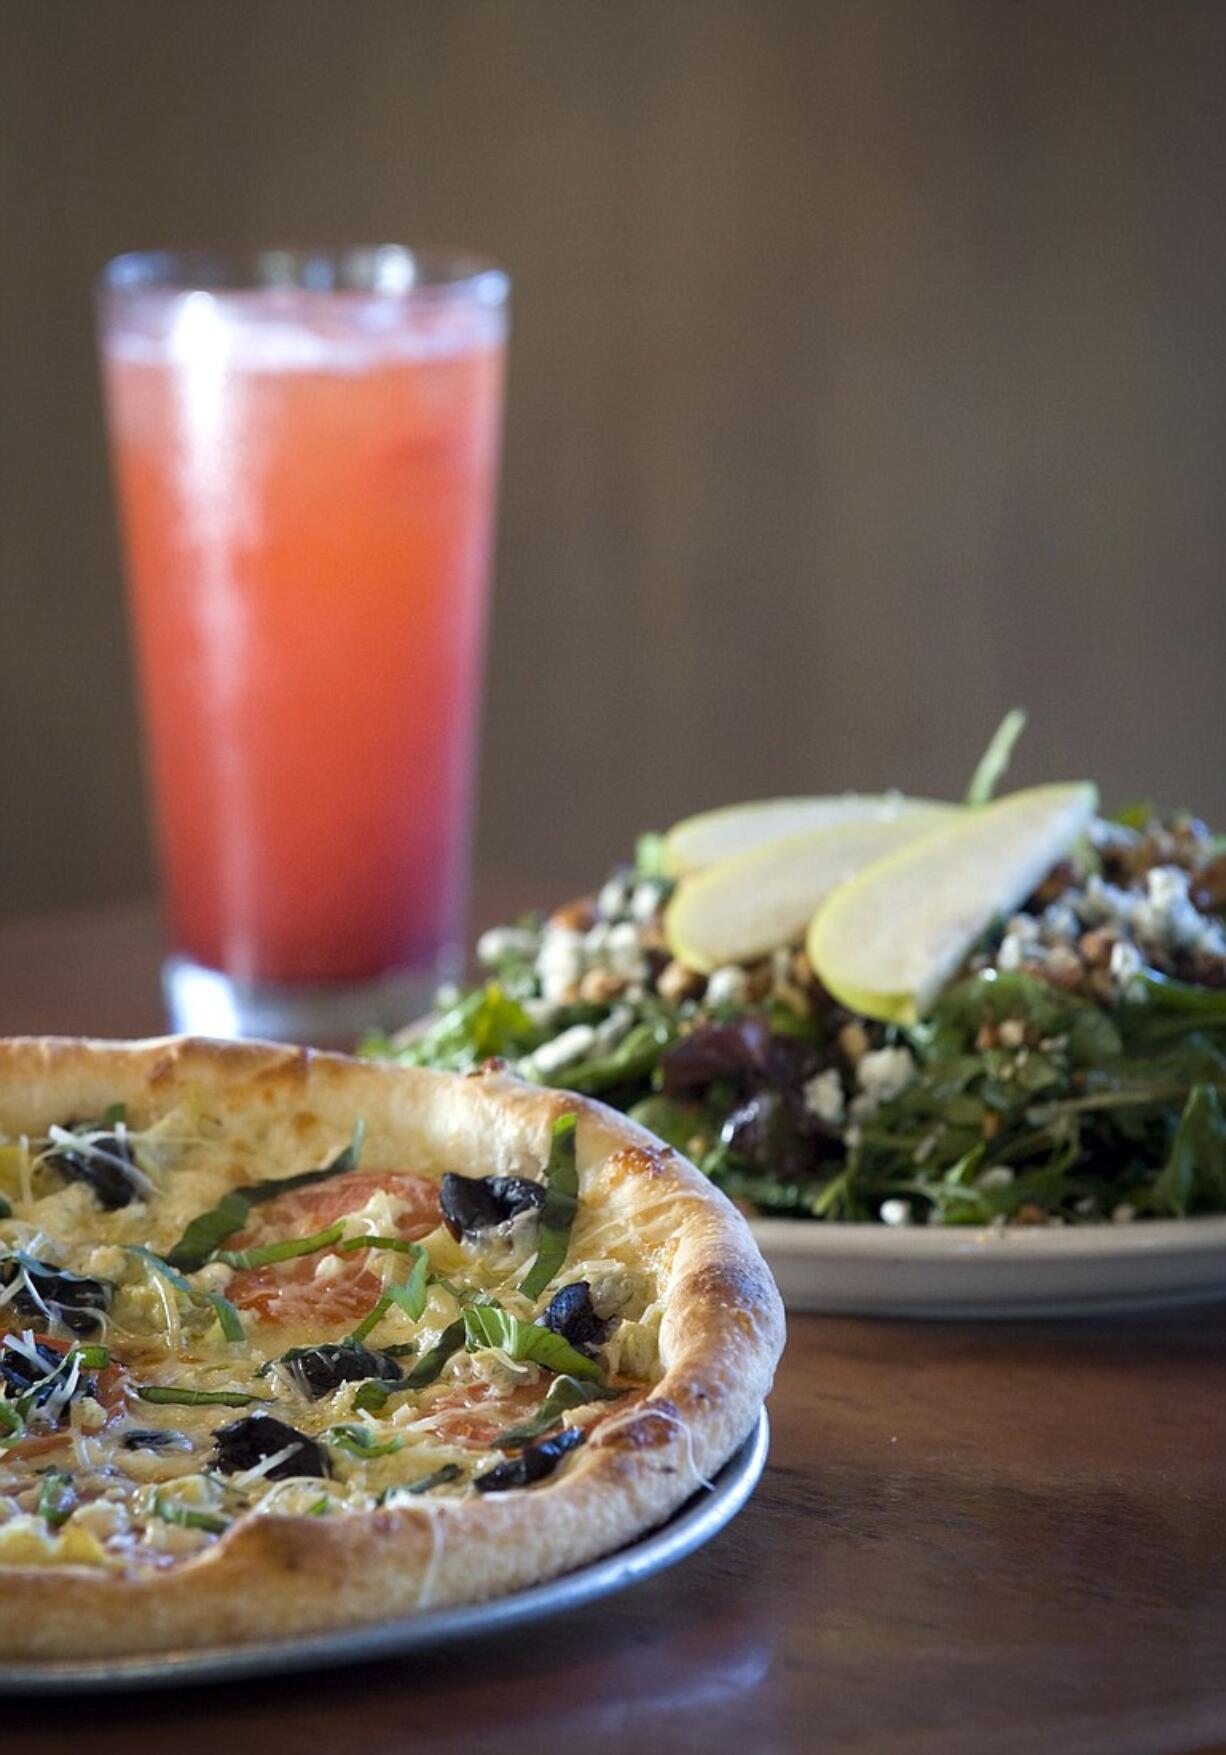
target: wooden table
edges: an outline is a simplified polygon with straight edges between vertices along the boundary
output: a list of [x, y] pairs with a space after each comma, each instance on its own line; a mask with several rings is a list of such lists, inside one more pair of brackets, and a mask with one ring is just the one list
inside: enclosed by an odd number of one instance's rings
[[[403, 1750], [593, 1755], [701, 1750], [704, 1755], [849, 1750], [871, 1754], [1020, 1751], [1113, 1755], [1226, 1748], [1226, 1309], [1132, 1320], [958, 1326], [795, 1318], [771, 1408], [775, 1439], [768, 1472], [747, 1510], [708, 1547], [675, 1570], [561, 1623], [433, 1658], [218, 1689], [66, 1705], [6, 1705], [3, 1743], [14, 1750], [266, 1755], [309, 1750], [374, 1755]], [[0, 1029], [139, 1032], [157, 1028], [156, 932], [147, 908], [0, 928]], [[484, 917], [500, 912], [507, 889], [487, 892]]]

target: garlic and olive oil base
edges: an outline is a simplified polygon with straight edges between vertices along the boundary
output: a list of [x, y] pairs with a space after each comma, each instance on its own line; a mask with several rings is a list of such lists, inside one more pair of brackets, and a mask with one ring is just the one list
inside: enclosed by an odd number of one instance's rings
[[601, 1097], [682, 1150], [746, 1211], [806, 1220], [985, 1226], [1113, 1223], [1226, 1211], [1226, 844], [1194, 817], [1139, 807], [1104, 815], [1091, 784], [1048, 785], [994, 798], [1025, 716], [1012, 712], [992, 740], [960, 805], [887, 794], [771, 799], [705, 813], [640, 842], [635, 864], [617, 870], [593, 897], [485, 934], [477, 948], [490, 979], [469, 991], [445, 990], [429, 1026], [367, 1043], [367, 1052], [458, 1070], [501, 1056], [526, 1079]]

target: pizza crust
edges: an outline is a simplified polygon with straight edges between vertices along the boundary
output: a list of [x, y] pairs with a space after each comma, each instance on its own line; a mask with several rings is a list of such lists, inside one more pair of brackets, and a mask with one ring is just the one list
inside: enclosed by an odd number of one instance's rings
[[402, 1153], [415, 1172], [512, 1173], [542, 1163], [556, 1116], [576, 1111], [581, 1195], [665, 1252], [660, 1352], [663, 1374], [644, 1401], [605, 1422], [557, 1475], [530, 1489], [345, 1513], [329, 1519], [276, 1515], [245, 1517], [204, 1553], [157, 1573], [113, 1574], [67, 1567], [0, 1567], [0, 1656], [11, 1660], [120, 1655], [196, 1648], [336, 1629], [423, 1610], [470, 1604], [532, 1586], [607, 1554], [667, 1519], [746, 1437], [768, 1392], [784, 1336], [782, 1302], [746, 1225], [730, 1203], [692, 1165], [624, 1117], [591, 1100], [526, 1084], [494, 1068], [464, 1076], [275, 1046], [169, 1038], [129, 1045], [47, 1038], [0, 1041], [0, 1131], [38, 1133], [49, 1124], [125, 1102], [134, 1116], [163, 1111], [202, 1087], [220, 1113], [310, 1115], [344, 1133], [362, 1113], [372, 1158]]

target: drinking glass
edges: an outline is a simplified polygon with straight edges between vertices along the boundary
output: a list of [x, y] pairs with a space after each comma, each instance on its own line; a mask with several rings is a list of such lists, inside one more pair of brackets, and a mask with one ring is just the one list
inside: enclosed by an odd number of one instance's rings
[[170, 945], [163, 983], [172, 1027], [196, 1032], [332, 1042], [412, 1018], [462, 965], [482, 649], [498, 457], [509, 280], [492, 263], [456, 254], [383, 246], [339, 251], [123, 255], [108, 265], [99, 284], [100, 346]]

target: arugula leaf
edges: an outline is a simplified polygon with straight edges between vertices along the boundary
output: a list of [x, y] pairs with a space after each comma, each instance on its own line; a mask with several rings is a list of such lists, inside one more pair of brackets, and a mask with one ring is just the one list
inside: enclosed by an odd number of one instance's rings
[[73, 1512], [78, 1502], [73, 1475], [53, 1467], [44, 1472], [36, 1511], [53, 1530], [61, 1527]]
[[578, 1176], [576, 1154], [577, 1117], [573, 1112], [560, 1115], [553, 1124], [550, 1152], [545, 1171], [547, 1189], [545, 1201], [540, 1211], [537, 1256], [519, 1288], [525, 1297], [535, 1300], [565, 1263], [571, 1231], [578, 1207]]
[[210, 1534], [221, 1535], [230, 1527], [230, 1519], [189, 1507], [159, 1494], [154, 1498], [153, 1513], [162, 1521], [185, 1528], [203, 1531]]
[[1153, 1184], [1148, 1205], [1154, 1210], [1183, 1217], [1200, 1204], [1220, 1211], [1226, 1203], [1226, 1124], [1217, 1087], [1201, 1084], [1190, 1091], [1173, 1138], [1165, 1166]]
[[636, 1023], [609, 1053], [566, 1065], [550, 1076], [549, 1082], [556, 1088], [571, 1090], [585, 1094], [596, 1094], [643, 1080], [655, 1069], [661, 1054], [677, 1037], [676, 1024], [662, 1014]]
[[1024, 710], [1016, 708], [1007, 712], [993, 735], [975, 770], [964, 797], [964, 803], [970, 807], [979, 807], [990, 801], [1009, 766], [1014, 748], [1028, 720]]
[[385, 1441], [380, 1442], [368, 1426], [355, 1423], [340, 1423], [329, 1428], [325, 1434], [326, 1441], [334, 1447], [363, 1458], [379, 1457], [395, 1453], [404, 1448], [405, 1438], [397, 1433]]
[[626, 1391], [582, 1381], [570, 1375], [561, 1375], [555, 1379], [536, 1414], [523, 1425], [502, 1432], [491, 1441], [492, 1446], [504, 1450], [519, 1447], [544, 1434], [560, 1421], [564, 1412], [597, 1400], [619, 1399]]
[[201, 1390], [180, 1386], [151, 1385], [137, 1387], [135, 1393], [140, 1400], [156, 1405], [219, 1406], [237, 1408], [266, 1403], [274, 1399], [236, 1390]]
[[603, 1382], [603, 1372], [596, 1362], [578, 1351], [560, 1335], [538, 1324], [525, 1322], [492, 1303], [466, 1307], [463, 1317], [466, 1346], [470, 1352], [493, 1347], [500, 1348], [514, 1361], [534, 1361], [553, 1372]]
[[252, 1206], [286, 1193], [325, 1181], [354, 1169], [359, 1161], [365, 1129], [364, 1118], [358, 1117], [351, 1142], [322, 1168], [242, 1186], [227, 1192], [215, 1207], [193, 1219], [165, 1258], [172, 1266], [185, 1271], [195, 1271], [211, 1258], [226, 1238], [244, 1226]]
[[206, 1305], [214, 1310], [226, 1341], [241, 1342], [246, 1337], [240, 1316], [233, 1304], [221, 1295], [192, 1285], [188, 1280], [165, 1260], [143, 1245], [130, 1245], [130, 1250], [177, 1290], [198, 1306]]
[[637, 838], [635, 849], [635, 873], [640, 877], [656, 879], [667, 878], [666, 837], [656, 832], [645, 832]]
[[253, 1269], [318, 1252], [341, 1240], [344, 1230], [344, 1220], [339, 1220], [331, 1226], [312, 1235], [275, 1242], [241, 1251], [218, 1250], [213, 1258], [234, 1269], [240, 1270]]
[[391, 1049], [396, 1059], [405, 1064], [422, 1065], [456, 1071], [469, 1071], [491, 1057], [518, 1058], [540, 1044], [546, 1033], [499, 981], [489, 981], [440, 1013], [428, 1028], [400, 1047]]

